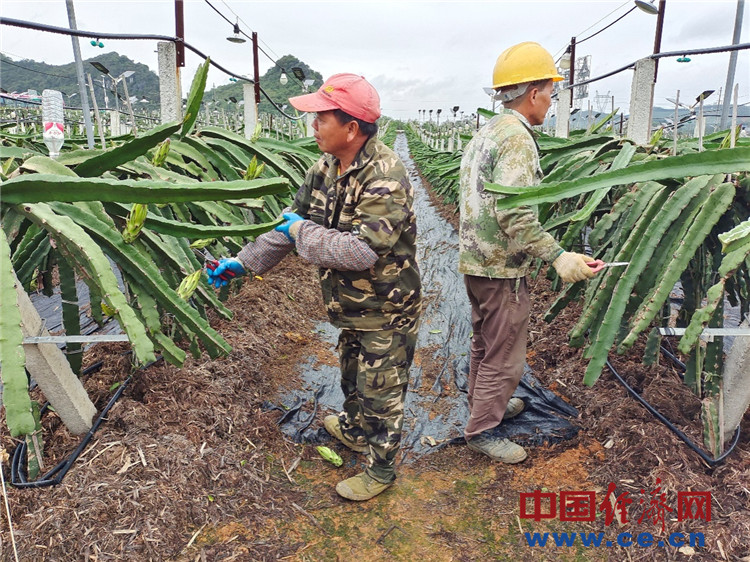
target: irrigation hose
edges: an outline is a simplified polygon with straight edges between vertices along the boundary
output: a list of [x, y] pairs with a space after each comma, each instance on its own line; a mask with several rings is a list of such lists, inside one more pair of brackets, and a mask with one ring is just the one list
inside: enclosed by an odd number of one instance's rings
[[[91, 428], [71, 455], [59, 463], [39, 479], [29, 482], [24, 470], [27, 460], [27, 445], [24, 439], [14, 451], [11, 463], [11, 484], [18, 488], [37, 488], [58, 485], [62, 480], [89, 443], [103, 421], [107, 420], [107, 415], [132, 380], [132, 373], [123, 381], [109, 401]], [[100, 361], [85, 370], [82, 374], [87, 374], [102, 366], [102, 362]], [[156, 360], [140, 368], [141, 371], [146, 369], [164, 357], [158, 356]], [[45, 413], [50, 404], [45, 404], [40, 413]]]
[[608, 359], [606, 364], [610, 371], [631, 396], [644, 406], [651, 414], [661, 422], [690, 448], [700, 456], [710, 467], [714, 467], [723, 462], [733, 451], [738, 443], [740, 435], [740, 426], [736, 428], [734, 437], [730, 446], [720, 457], [713, 459], [709, 456], [689, 438], [686, 434], [676, 427], [664, 416], [634, 390], [619, 374]]

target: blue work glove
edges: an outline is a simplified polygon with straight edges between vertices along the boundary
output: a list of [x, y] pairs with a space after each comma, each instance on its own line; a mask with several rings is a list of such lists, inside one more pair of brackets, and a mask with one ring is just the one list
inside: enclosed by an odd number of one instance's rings
[[239, 275], [244, 275], [246, 272], [244, 267], [240, 261], [235, 258], [225, 258], [218, 261], [208, 262], [206, 267], [209, 283], [217, 288], [228, 284], [231, 279]]
[[283, 233], [291, 242], [295, 242], [298, 231], [302, 221], [305, 220], [299, 214], [289, 212], [291, 213], [283, 213], [282, 217], [287, 221], [275, 227], [275, 230]]

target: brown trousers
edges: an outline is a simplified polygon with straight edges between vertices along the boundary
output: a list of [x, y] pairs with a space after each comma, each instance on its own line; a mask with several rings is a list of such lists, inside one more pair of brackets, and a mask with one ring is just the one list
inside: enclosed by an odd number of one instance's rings
[[466, 275], [464, 279], [472, 310], [472, 324], [473, 330], [468, 387], [468, 399], [470, 415], [464, 434], [467, 440], [500, 424], [509, 401], [521, 378], [525, 362], [528, 320], [530, 309], [528, 291], [525, 279], [495, 279]]

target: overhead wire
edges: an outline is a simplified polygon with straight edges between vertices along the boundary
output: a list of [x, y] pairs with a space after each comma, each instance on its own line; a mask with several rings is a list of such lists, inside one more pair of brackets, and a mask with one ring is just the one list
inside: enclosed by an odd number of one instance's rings
[[62, 75], [49, 73], [25, 67], [8, 60], [2, 60], [1, 64], [7, 64], [27, 71], [45, 75], [55, 77], [66, 78], [70, 78], [67, 76]]
[[[278, 64], [277, 59], [279, 58], [277, 54], [276, 59], [275, 59], [268, 54], [264, 49], [259, 46], [258, 50], [262, 52], [273, 64], [279, 68], [289, 77], [289, 74], [284, 67]], [[234, 26], [236, 22], [233, 22], [208, 0], [204, 0], [212, 9], [231, 25]], [[224, 5], [236, 16], [238, 22], [240, 21], [252, 32], [254, 32], [250, 26], [223, 0]], [[291, 78], [297, 81], [304, 89], [305, 87], [304, 83], [300, 80], [292, 72]], [[277, 110], [281, 111], [277, 104], [264, 92], [263, 92], [267, 99], [275, 106]], [[239, 33], [252, 40], [252, 37], [242, 30], [238, 24]], [[262, 39], [260, 41], [267, 45]]]
[[606, 26], [585, 38], [580, 40], [576, 40], [577, 45], [592, 38], [600, 33], [604, 31], [619, 21], [629, 14], [638, 7], [635, 6], [618, 18], [616, 19]]
[[[240, 80], [244, 80], [250, 83], [254, 83], [254, 81], [242, 75], [232, 72], [212, 59], [195, 47], [179, 38], [173, 36], [157, 35], [121, 34], [88, 31], [61, 27], [4, 17], [0, 17], [0, 25], [7, 25], [40, 31], [80, 37], [108, 39], [135, 40], [147, 40], [166, 41], [174, 43], [180, 41], [186, 48], [205, 60], [209, 59], [211, 65], [225, 73]], [[277, 111], [290, 120], [299, 120], [303, 116], [293, 116], [288, 114], [272, 100], [261, 86], [260, 90]]]
[[[630, 3], [631, 0], [627, 0], [623, 3], [610, 12], [595, 22], [575, 35], [576, 36], [580, 35], [597, 25], [622, 8]], [[568, 45], [564, 45], [559, 51], [557, 51], [553, 57], [557, 60], [558, 55], [560, 55], [567, 49]]]
[[[258, 48], [265, 56], [286, 74], [290, 76], [286, 69], [277, 62], [280, 57], [272, 49], [261, 37], [257, 39], [262, 43], [273, 53], [274, 57], [271, 57], [260, 45]], [[221, 0], [222, 2], [236, 18], [238, 22], [242, 22], [252, 33], [254, 31], [251, 26], [237, 14], [225, 0]], [[233, 25], [235, 24], [232, 22], [214, 6], [208, 0], [204, 0], [218, 13], [227, 21]], [[291, 78], [296, 80], [303, 88], [305, 87], [302, 81], [299, 79], [292, 73]], [[240, 28], [240, 33], [246, 37], [252, 39], [252, 37], [248, 35]]]
[[[229, 23], [234, 26], [236, 22], [233, 22], [229, 19], [220, 11], [208, 0], [204, 0], [210, 7], [220, 15], [223, 19]], [[278, 64], [277, 60], [272, 57], [265, 50], [259, 46], [258, 49], [276, 66], [280, 68], [285, 71], [285, 70], [282, 66]], [[251, 32], [254, 32], [251, 27], [230, 8], [227, 6], [233, 14], [237, 15], [237, 20], [242, 22]], [[252, 40], [252, 37], [242, 30], [242, 28], [239, 28], [239, 33]], [[259, 40], [265, 44], [265, 42], [261, 39]], [[226, 5], [226, 1], [222, 3]]]
[[[229, 5], [225, 0], [221, 0], [222, 2], [238, 20], [242, 22], [246, 27], [252, 31], [254, 31], [250, 25], [241, 18]], [[266, 42], [261, 38], [258, 40], [263, 43], [274, 55], [276, 59], [280, 58]], [[268, 54], [264, 52], [265, 56], [269, 56]], [[273, 60], [275, 59], [270, 59]]]

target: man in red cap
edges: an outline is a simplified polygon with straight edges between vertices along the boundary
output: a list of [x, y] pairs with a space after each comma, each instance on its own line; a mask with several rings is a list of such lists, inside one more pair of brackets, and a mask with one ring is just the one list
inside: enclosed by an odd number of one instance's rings
[[223, 259], [214, 271], [208, 271], [210, 281], [217, 287], [227, 283], [219, 277], [228, 270], [236, 275], [248, 273], [261, 274], [270, 269], [295, 247], [302, 258], [319, 266], [323, 297], [331, 323], [342, 330], [339, 339], [343, 412], [324, 419], [325, 429], [352, 450], [368, 454], [367, 470], [337, 484], [336, 491], [343, 497], [357, 501], [369, 500], [389, 487], [395, 479], [395, 460], [400, 443], [409, 368], [414, 356], [421, 302], [421, 282], [416, 260], [416, 218], [413, 211], [413, 190], [405, 167], [393, 151], [377, 138], [377, 119], [381, 116], [378, 92], [362, 76], [338, 73], [327, 80], [316, 93], [290, 98], [290, 103], [300, 111], [316, 113], [312, 126], [316, 142], [324, 154], [309, 171], [290, 208], [282, 214], [286, 222], [244, 247], [234, 259]]

